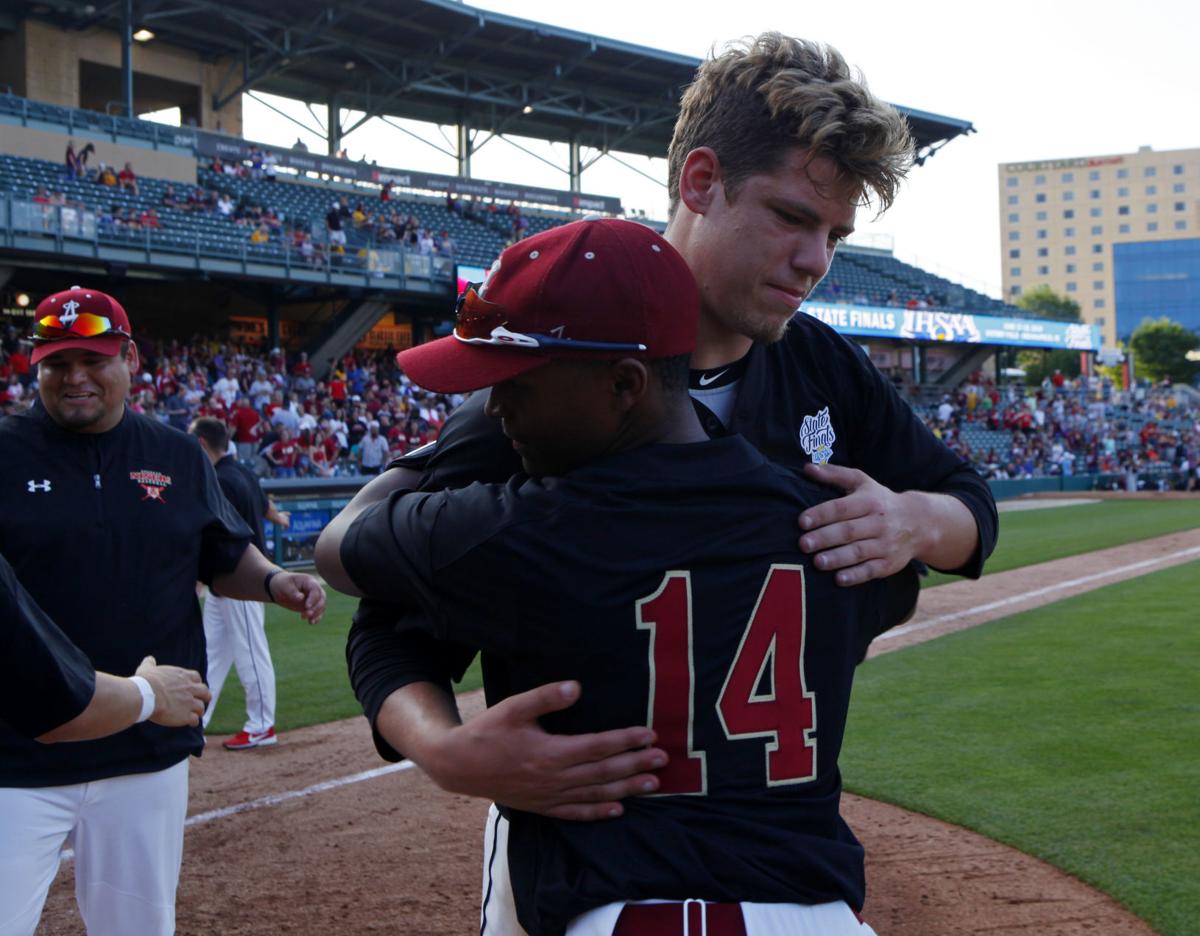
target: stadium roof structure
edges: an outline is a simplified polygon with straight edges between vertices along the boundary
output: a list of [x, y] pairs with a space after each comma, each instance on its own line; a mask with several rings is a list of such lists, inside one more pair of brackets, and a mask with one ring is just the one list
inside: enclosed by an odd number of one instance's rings
[[[364, 113], [348, 126], [329, 128], [331, 145], [371, 116], [390, 115], [500, 135], [514, 134], [591, 148], [650, 156], [665, 156], [683, 89], [691, 81], [700, 59], [483, 10], [450, 0], [234, 0], [17, 0], [5, 4], [11, 24], [29, 16], [68, 30], [102, 28], [128, 34], [131, 26], [146, 26], [163, 42], [195, 51], [209, 59], [234, 61], [214, 97], [217, 108], [241, 93], [254, 90]], [[919, 163], [955, 137], [974, 131], [970, 122], [902, 107], [917, 139]]]

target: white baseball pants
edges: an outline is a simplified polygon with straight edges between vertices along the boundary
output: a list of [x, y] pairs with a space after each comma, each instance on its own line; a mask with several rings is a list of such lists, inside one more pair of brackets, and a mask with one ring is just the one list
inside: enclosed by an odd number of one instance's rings
[[74, 848], [76, 899], [89, 936], [169, 936], [175, 931], [175, 898], [181, 864], [188, 791], [188, 759], [165, 770], [58, 787], [0, 789], [0, 936], [31, 936], [36, 929], [50, 885], [57, 874], [63, 847]]
[[[878, 936], [871, 927], [859, 919], [843, 900], [818, 905], [741, 903], [747, 936]], [[483, 894], [481, 906], [481, 936], [528, 936], [517, 919], [508, 863], [508, 822], [492, 803], [489, 809], [484, 842]], [[617, 902], [596, 908], [575, 918], [567, 927], [567, 936], [611, 936], [625, 903]]]
[[252, 734], [264, 732], [275, 725], [276, 681], [265, 630], [264, 605], [260, 602], [236, 600], [215, 595], [210, 592], [204, 603], [203, 621], [207, 646], [208, 665], [206, 681], [213, 696], [203, 716], [204, 728], [209, 724], [231, 665], [235, 666], [245, 693], [246, 711], [245, 731]]

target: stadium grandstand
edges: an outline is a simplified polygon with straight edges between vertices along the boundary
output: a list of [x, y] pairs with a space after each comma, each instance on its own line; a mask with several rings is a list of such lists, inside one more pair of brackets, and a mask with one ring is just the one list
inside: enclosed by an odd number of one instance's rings
[[[680, 95], [700, 60], [436, 0], [396, 0], [381, 14], [378, 5], [244, 2], [231, 8], [200, 0], [141, 4], [135, 23], [131, 1], [102, 5], [58, 1], [6, 3], [0, 31], [0, 282], [6, 330], [3, 373], [12, 406], [29, 397], [19, 340], [40, 297], [79, 281], [114, 293], [133, 310], [150, 367], [136, 404], [170, 418], [182, 402], [188, 413], [234, 408], [236, 394], [216, 404], [211, 385], [229, 375], [265, 422], [257, 450], [276, 434], [278, 409], [293, 410], [307, 435], [292, 467], [316, 476], [354, 473], [356, 440], [371, 420], [385, 421], [395, 452], [431, 438], [457, 400], [426, 395], [394, 370], [394, 351], [449, 331], [455, 296], [464, 282], [478, 278], [509, 241], [588, 214], [622, 215], [620, 197], [582, 191], [583, 173], [596, 160], [620, 153], [665, 155]], [[1006, 413], [1027, 405], [1023, 394], [1004, 389], [1000, 350], [1024, 347], [1078, 350], [1089, 362], [1100, 341], [1094, 327], [1047, 321], [895, 258], [890, 250], [847, 244], [804, 309], [857, 339], [939, 430], [977, 461], [995, 449], [996, 478], [1090, 470], [1086, 443], [1031, 465], [1014, 448]], [[369, 117], [385, 114], [457, 127], [457, 175], [437, 175], [338, 157], [343, 137]], [[489, 137], [508, 133], [568, 144], [566, 190], [474, 178], [470, 157]], [[241, 95], [254, 90], [328, 105], [327, 155], [259, 142], [242, 120]], [[902, 108], [918, 140], [918, 165], [973, 127], [967, 121]], [[166, 126], [135, 115], [178, 106], [181, 126]], [[1102, 391], [1095, 380], [1075, 388], [1083, 411]], [[946, 398], [954, 403], [955, 420], [938, 419]], [[269, 453], [258, 465], [269, 474], [280, 466]]]

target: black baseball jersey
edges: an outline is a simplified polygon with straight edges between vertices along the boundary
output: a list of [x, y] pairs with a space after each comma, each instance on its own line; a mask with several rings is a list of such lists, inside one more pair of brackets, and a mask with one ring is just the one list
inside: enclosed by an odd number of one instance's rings
[[[194, 584], [234, 569], [253, 535], [222, 494], [211, 464], [193, 437], [128, 410], [114, 430], [98, 434], [64, 431], [36, 401], [29, 413], [0, 420], [0, 551], [9, 558], [20, 582], [97, 669], [119, 675], [132, 674], [146, 654], [161, 662], [206, 672], [204, 633]], [[163, 769], [203, 749], [201, 728], [166, 728], [145, 721], [109, 738], [47, 747], [0, 729], [0, 786], [32, 787], [68, 784]]]
[[29, 738], [34, 738], [75, 718], [86, 708], [95, 692], [95, 671], [85, 656], [47, 616], [18, 581], [6, 559], [0, 555], [0, 723]]
[[269, 501], [254, 473], [242, 465], [231, 455], [226, 455], [217, 462], [214, 467], [221, 490], [237, 512], [253, 532], [255, 545], [265, 554], [266, 550], [263, 520], [269, 508]]
[[[858, 468], [893, 490], [925, 490], [957, 496], [971, 511], [979, 528], [979, 546], [969, 563], [952, 572], [976, 578], [995, 545], [998, 526], [994, 499], [985, 480], [930, 432], [858, 346], [814, 317], [797, 314], [781, 342], [754, 345], [748, 354], [729, 430], [742, 435], [772, 462], [799, 471], [808, 461], [825, 461]], [[447, 642], [439, 644], [420, 631], [395, 632], [396, 612], [374, 601], [363, 601], [351, 630], [348, 651], [352, 683], [372, 725], [383, 702], [391, 692], [413, 682], [426, 681], [447, 685], [467, 668], [477, 648]], [[488, 391], [479, 391], [450, 416], [436, 441], [390, 463], [421, 472], [420, 491], [461, 487], [474, 481], [501, 482], [521, 471], [521, 464], [497, 422], [484, 414]], [[908, 570], [888, 580], [892, 610], [875, 631], [860, 634], [860, 656], [873, 635], [901, 620], [916, 599], [916, 577]], [[389, 759], [400, 755], [376, 735], [377, 748]], [[501, 678], [484, 656], [485, 676]]]
[[625, 818], [601, 823], [560, 822], [510, 809], [509, 863], [521, 923], [532, 934], [558, 934], [579, 913], [612, 901], [653, 897], [815, 903], [841, 899], [861, 908], [864, 890], [862, 849], [838, 814], [841, 784], [837, 764], [857, 655], [856, 630], [875, 626], [883, 608], [881, 583], [842, 589], [795, 551], [796, 515], [830, 494], [770, 463], [741, 437], [730, 437], [689, 445], [657, 445], [617, 454], [558, 478], [526, 479], [435, 493], [399, 493], [367, 510], [348, 530], [340, 553], [344, 567], [362, 592], [420, 611], [413, 618], [438, 637], [481, 647], [506, 670], [505, 688], [488, 681], [488, 702], [553, 681], [574, 678], [585, 686], [579, 703], [544, 720], [550, 732], [574, 734], [649, 723], [671, 755], [659, 796], [627, 800]]

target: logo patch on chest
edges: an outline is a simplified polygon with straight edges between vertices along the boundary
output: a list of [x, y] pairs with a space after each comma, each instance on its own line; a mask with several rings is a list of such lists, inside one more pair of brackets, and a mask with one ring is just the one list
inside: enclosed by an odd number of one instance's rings
[[156, 471], [142, 469], [137, 471], [130, 472], [129, 478], [141, 486], [144, 492], [142, 500], [149, 500], [166, 503], [164, 492], [172, 483], [172, 477]]
[[803, 451], [809, 455], [814, 464], [821, 465], [828, 463], [833, 453], [833, 446], [836, 440], [836, 434], [832, 426], [829, 408], [827, 405], [816, 414], [804, 416], [799, 435]]

